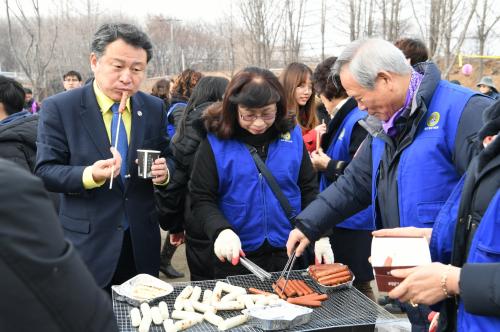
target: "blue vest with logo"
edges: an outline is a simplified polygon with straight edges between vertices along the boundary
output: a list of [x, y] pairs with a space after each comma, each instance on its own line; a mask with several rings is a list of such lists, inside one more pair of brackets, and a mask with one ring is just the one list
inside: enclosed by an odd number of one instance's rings
[[[214, 154], [219, 180], [219, 208], [240, 238], [243, 251], [256, 251], [266, 239], [273, 247], [284, 248], [289, 234], [292, 229], [291, 224], [281, 206], [264, 177], [260, 174], [250, 153], [247, 148], [242, 142], [235, 140], [222, 140], [211, 134], [207, 135]], [[267, 157], [265, 163], [268, 168], [275, 178], [281, 190], [290, 203], [295, 215], [301, 211], [301, 194], [298, 181], [303, 152], [303, 144], [301, 130], [298, 126], [290, 133], [284, 134], [269, 145]]]
[[[467, 263], [500, 263], [500, 232], [500, 191], [499, 189], [490, 202], [482, 218], [476, 231], [470, 247], [467, 259]], [[453, 246], [455, 228], [465, 176], [464, 176], [452, 193], [440, 212], [433, 227], [432, 236], [430, 243], [430, 248], [432, 260], [447, 264], [451, 262], [451, 253]], [[466, 311], [462, 301], [460, 301], [457, 319], [457, 329], [464, 332], [475, 331], [500, 331], [500, 317], [478, 315], [472, 314]]]
[[[342, 161], [350, 162], [351, 159], [349, 151], [351, 135], [354, 127], [358, 121], [366, 117], [367, 113], [356, 107], [346, 116], [332, 139], [332, 143], [330, 144], [326, 153], [331, 159]], [[336, 227], [361, 230], [373, 230], [374, 228], [371, 206], [366, 209], [340, 223]], [[327, 179], [324, 173], [320, 173], [320, 191], [322, 191], [328, 187], [331, 183]]]
[[[418, 227], [432, 227], [438, 213], [462, 175], [459, 175], [452, 161], [455, 142], [456, 133], [461, 115], [466, 104], [476, 92], [441, 80], [435, 91], [428, 109], [419, 124], [412, 143], [401, 153], [397, 171], [398, 200], [400, 223], [401, 227], [413, 226]], [[372, 143], [372, 205], [376, 204], [377, 194], [377, 184], [379, 166], [386, 143], [381, 139], [374, 136]], [[375, 209], [373, 209], [375, 225], [379, 225]]]
[[170, 107], [167, 111], [167, 117], [168, 121], [167, 128], [167, 133], [170, 139], [172, 139], [175, 134], [176, 130], [174, 123], [171, 123], [169, 119], [173, 112], [177, 110], [181, 107], [186, 107], [187, 105], [187, 103], [183, 102], [178, 102], [174, 104], [170, 106]]

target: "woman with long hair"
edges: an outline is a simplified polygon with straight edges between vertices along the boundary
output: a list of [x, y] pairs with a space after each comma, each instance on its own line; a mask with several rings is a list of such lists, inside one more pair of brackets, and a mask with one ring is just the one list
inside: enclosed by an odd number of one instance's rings
[[160, 212], [160, 216], [169, 226], [170, 236], [170, 243], [176, 247], [186, 240], [186, 257], [190, 273], [190, 277], [193, 281], [213, 279], [213, 268], [205, 263], [212, 257], [211, 245], [210, 241], [203, 231], [194, 217], [191, 210], [191, 200], [187, 186], [192, 172], [194, 157], [200, 142], [206, 137], [206, 133], [201, 115], [209, 106], [222, 100], [226, 88], [230, 80], [222, 77], [206, 76], [201, 79], [194, 89], [179, 123], [176, 134], [170, 145], [175, 161], [175, 168], [166, 190], [155, 190], [157, 201], [157, 207]]
[[[187, 105], [189, 99], [195, 87], [201, 78], [202, 74], [191, 69], [186, 69], [176, 78], [172, 86], [170, 104], [167, 110], [167, 120], [168, 122], [166, 130], [171, 140], [173, 140], [178, 125], [182, 116], [183, 112]], [[161, 251], [160, 270], [162, 272], [169, 278], [177, 278], [185, 276], [174, 269], [171, 265], [171, 261], [177, 247], [170, 242], [167, 236], [167, 240], [165, 241]]]
[[317, 149], [318, 137], [326, 132], [326, 124], [319, 122], [316, 112], [315, 103], [315, 93], [312, 78], [313, 74], [311, 69], [303, 63], [292, 62], [287, 66], [280, 76], [280, 81], [285, 91], [290, 118], [301, 127], [302, 131], [303, 139], [307, 149], [311, 153]]

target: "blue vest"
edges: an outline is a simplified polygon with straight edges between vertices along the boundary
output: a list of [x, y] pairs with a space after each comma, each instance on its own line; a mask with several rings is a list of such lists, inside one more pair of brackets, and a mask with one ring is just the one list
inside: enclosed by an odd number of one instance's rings
[[[496, 194], [491, 201], [481, 221], [472, 241], [467, 261], [469, 263], [500, 263], [500, 231], [500, 189]], [[470, 332], [481, 331], [500, 331], [500, 317], [476, 315], [466, 312], [463, 303], [461, 300], [459, 307], [457, 321], [458, 331]]]
[[[366, 117], [367, 113], [356, 108], [347, 114], [334, 136], [332, 137], [332, 141], [326, 153], [331, 159], [349, 162], [351, 161], [349, 150], [351, 135], [354, 127], [358, 121]], [[340, 223], [336, 227], [361, 230], [373, 230], [374, 226], [372, 216], [372, 211], [371, 206], [366, 209]], [[327, 179], [322, 171], [320, 174], [320, 191], [322, 191], [328, 187], [331, 183]]]
[[187, 103], [183, 102], [178, 102], [172, 105], [171, 105], [167, 112], [167, 122], [168, 120], [167, 129], [167, 133], [170, 139], [172, 139], [175, 134], [176, 130], [174, 123], [171, 123], [169, 119], [170, 115], [180, 107], [186, 107], [187, 105]]
[[[467, 261], [469, 263], [500, 263], [500, 226], [500, 189], [492, 199], [480, 222], [473, 239], [469, 251]], [[433, 261], [438, 261], [448, 265], [451, 259], [451, 253], [460, 199], [463, 188], [463, 177], [439, 214], [434, 225], [430, 245], [430, 249]], [[470, 332], [479, 331], [500, 331], [500, 318], [498, 317], [477, 315], [469, 313], [465, 310], [462, 300], [460, 301], [457, 319], [457, 325], [458, 331]]]
[[[280, 204], [264, 178], [259, 172], [251, 155], [246, 146], [242, 142], [235, 140], [221, 140], [211, 133], [207, 135], [214, 154], [219, 179], [218, 204], [220, 209], [229, 223], [240, 238], [243, 251], [256, 251], [266, 239], [273, 247], [284, 248], [289, 234], [292, 229], [291, 224]], [[296, 216], [301, 210], [301, 194], [298, 182], [303, 152], [303, 141], [300, 127], [296, 126], [292, 132], [285, 134], [270, 144], [265, 164], [273, 175], [290, 204]]]
[[[430, 105], [419, 124], [412, 143], [401, 153], [397, 170], [398, 200], [400, 223], [401, 228], [410, 226], [431, 228], [440, 210], [460, 178], [452, 159], [457, 128], [463, 110], [468, 101], [476, 92], [442, 80], [434, 92]], [[382, 139], [374, 137], [372, 143], [372, 205], [376, 204], [377, 194], [377, 184], [379, 164], [386, 144]], [[376, 212], [373, 208], [375, 225], [378, 225]]]

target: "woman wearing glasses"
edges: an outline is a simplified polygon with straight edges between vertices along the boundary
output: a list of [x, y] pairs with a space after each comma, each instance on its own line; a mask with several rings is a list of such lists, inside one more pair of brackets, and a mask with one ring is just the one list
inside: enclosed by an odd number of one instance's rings
[[223, 278], [229, 275], [248, 274], [247, 270], [238, 264], [240, 255], [244, 255], [267, 271], [280, 271], [288, 260], [285, 245], [291, 228], [291, 223], [263, 175], [259, 172], [250, 151], [254, 149], [269, 169], [292, 208], [294, 214], [300, 212], [317, 194], [317, 180], [303, 142], [300, 128], [290, 126], [287, 116], [286, 101], [283, 90], [276, 76], [268, 70], [252, 67], [239, 72], [229, 83], [223, 101], [210, 107], [205, 114], [205, 122], [208, 132], [207, 138], [201, 143], [195, 159], [190, 186], [194, 216], [200, 221], [207, 236], [213, 241], [215, 254], [218, 260], [214, 257], [215, 278]]

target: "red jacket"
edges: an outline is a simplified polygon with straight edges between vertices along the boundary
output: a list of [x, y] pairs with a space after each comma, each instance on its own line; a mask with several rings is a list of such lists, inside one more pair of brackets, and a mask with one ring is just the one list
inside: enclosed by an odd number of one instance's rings
[[302, 135], [306, 148], [310, 154], [311, 153], [317, 149], [317, 131], [314, 129], [306, 130], [302, 129]]

